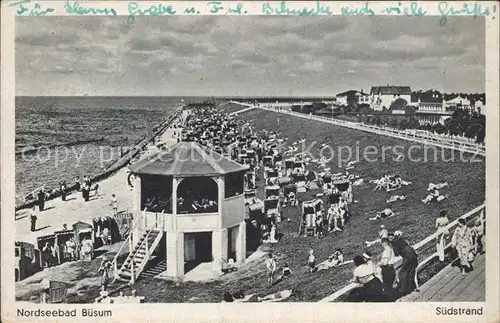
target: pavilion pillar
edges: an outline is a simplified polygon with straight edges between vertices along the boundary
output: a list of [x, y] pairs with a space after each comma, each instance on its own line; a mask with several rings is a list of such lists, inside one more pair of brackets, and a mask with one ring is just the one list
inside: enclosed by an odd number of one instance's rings
[[[140, 176], [136, 174], [135, 178], [133, 190], [133, 208], [132, 213], [135, 229], [132, 233], [132, 241], [133, 245], [137, 245], [139, 238], [142, 234], [144, 226], [144, 220], [142, 216], [141, 204], [142, 198], [142, 181]], [[136, 226], [136, 221], [139, 221]]]
[[241, 264], [245, 263], [246, 255], [246, 223], [247, 222], [243, 221], [239, 224], [236, 239], [236, 261]]
[[212, 248], [213, 266], [214, 270], [220, 271], [221, 266], [223, 261], [228, 261], [228, 229], [217, 229], [212, 232]]
[[167, 231], [166, 240], [166, 248], [167, 270], [167, 276], [171, 277], [180, 278], [184, 276], [184, 232]]
[[221, 227], [222, 221], [221, 223], [222, 217], [221, 219], [222, 213], [222, 207], [224, 202], [225, 192], [225, 183], [223, 175], [218, 177], [213, 180], [216, 180], [218, 188], [218, 199], [217, 204], [218, 202], [219, 222], [219, 228]]

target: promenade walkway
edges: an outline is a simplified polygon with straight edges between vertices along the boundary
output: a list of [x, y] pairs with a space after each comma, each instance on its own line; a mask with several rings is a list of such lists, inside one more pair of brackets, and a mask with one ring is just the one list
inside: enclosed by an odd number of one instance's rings
[[[113, 175], [99, 182], [99, 189], [98, 196], [92, 196], [88, 202], [84, 202], [80, 192], [73, 192], [67, 197], [67, 201], [62, 201], [60, 197], [46, 202], [44, 211], [38, 214], [38, 220], [36, 224], [37, 231], [33, 232], [30, 231], [30, 218], [29, 216], [31, 209], [24, 209], [17, 211], [15, 217], [16, 235], [16, 241], [20, 241], [32, 243], [36, 245], [37, 237], [51, 234], [55, 231], [63, 229], [63, 224], [67, 224], [68, 228], [71, 228], [72, 224], [78, 221], [86, 222], [91, 224], [93, 218], [108, 215], [112, 210], [110, 205], [111, 201], [111, 195], [115, 194], [118, 201], [118, 210], [131, 210], [133, 206], [133, 193], [127, 182], [127, 169], [126, 166]], [[159, 139], [166, 143], [167, 147], [173, 145], [176, 141], [172, 134], [175, 129], [168, 128], [166, 131], [159, 135]], [[143, 154], [151, 153], [155, 151], [154, 147], [150, 147]]]
[[395, 138], [407, 141], [414, 142], [456, 151], [464, 152], [475, 155], [484, 156], [486, 155], [485, 146], [467, 142], [460, 140], [438, 136], [436, 136], [430, 133], [418, 133], [414, 131], [402, 130], [386, 127], [380, 127], [361, 123], [335, 119], [309, 114], [300, 113], [284, 109], [279, 109], [268, 106], [247, 104], [236, 101], [229, 101], [232, 103], [239, 104], [248, 108], [238, 111], [238, 113], [251, 110], [251, 107], [257, 108], [283, 114], [287, 114], [301, 118], [335, 125], [357, 130]]
[[473, 263], [474, 269], [472, 272], [462, 275], [458, 267], [448, 266], [420, 287], [420, 291], [415, 291], [398, 301], [400, 302], [430, 302], [434, 301], [439, 302], [481, 302], [485, 301], [485, 256], [484, 254], [477, 257]]

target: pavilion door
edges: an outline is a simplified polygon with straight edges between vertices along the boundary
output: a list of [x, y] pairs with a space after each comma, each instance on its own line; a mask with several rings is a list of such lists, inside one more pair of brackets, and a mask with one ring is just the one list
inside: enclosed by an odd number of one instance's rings
[[184, 244], [185, 244], [184, 248], [185, 256], [185, 261], [192, 261], [196, 259], [196, 249], [195, 251], [196, 244], [195, 235], [191, 234], [185, 234]]
[[212, 233], [210, 232], [201, 232], [199, 233], [195, 233], [196, 239], [195, 244], [195, 248], [196, 260], [200, 262], [211, 262], [212, 260]]

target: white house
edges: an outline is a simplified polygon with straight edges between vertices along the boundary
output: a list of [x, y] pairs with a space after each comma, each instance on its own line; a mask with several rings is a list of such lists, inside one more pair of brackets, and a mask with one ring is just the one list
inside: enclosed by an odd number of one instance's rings
[[411, 100], [411, 88], [408, 86], [388, 86], [376, 86], [372, 87], [370, 92], [369, 99], [372, 109], [378, 111], [382, 111], [385, 107], [385, 109], [389, 109], [392, 102], [399, 98], [404, 99], [408, 104]]
[[432, 90], [424, 92], [417, 92], [411, 95], [411, 104], [417, 107], [416, 113], [416, 117], [420, 124], [429, 124], [433, 125], [439, 123], [444, 124], [445, 120], [451, 117], [453, 111], [449, 109], [447, 111], [445, 104], [444, 96], [438, 91]]
[[450, 110], [455, 110], [461, 108], [461, 109], [465, 109], [471, 111], [472, 109], [471, 101], [466, 98], [459, 95], [456, 96], [444, 102], [445, 109]]
[[350, 91], [343, 92], [336, 95], [336, 102], [338, 106], [346, 106], [351, 102], [355, 102], [358, 104], [370, 104], [370, 95], [366, 93], [363, 92], [363, 90], [359, 91], [353, 90], [348, 90]]

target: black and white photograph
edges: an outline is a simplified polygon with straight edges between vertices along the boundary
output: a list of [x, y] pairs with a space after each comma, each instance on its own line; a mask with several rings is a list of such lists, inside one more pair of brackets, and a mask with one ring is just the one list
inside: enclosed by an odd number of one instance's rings
[[486, 146], [491, 139], [487, 135], [486, 112], [491, 107], [486, 92], [486, 17], [450, 16], [443, 27], [438, 17], [368, 16], [136, 16], [44, 16], [15, 18], [15, 189], [15, 261], [12, 269], [16, 304], [111, 304], [136, 303], [307, 303], [486, 302], [486, 222], [499, 211], [486, 208]]

